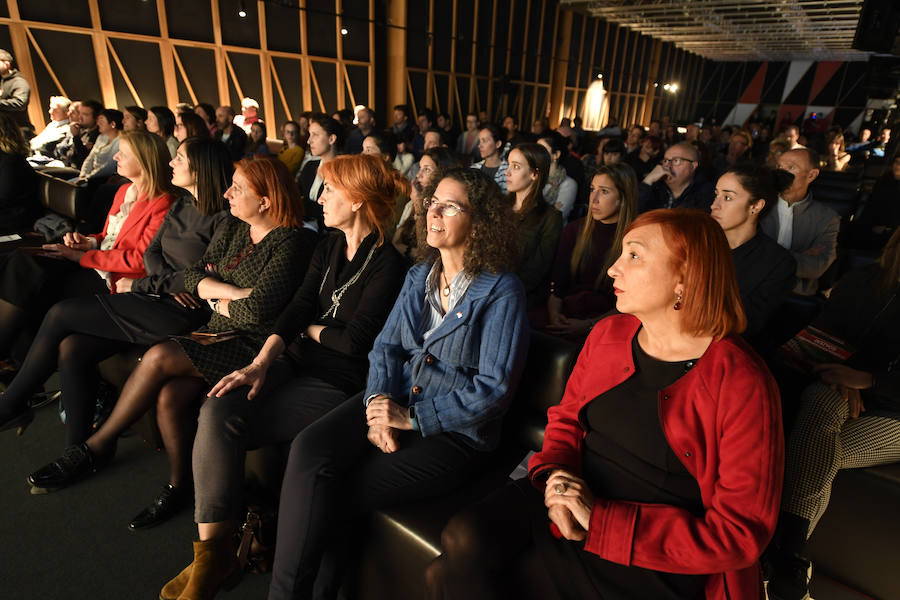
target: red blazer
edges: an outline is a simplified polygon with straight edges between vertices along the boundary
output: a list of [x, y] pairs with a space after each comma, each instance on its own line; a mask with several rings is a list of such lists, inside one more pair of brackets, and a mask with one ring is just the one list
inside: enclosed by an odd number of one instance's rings
[[[146, 276], [142, 256], [165, 218], [173, 198], [168, 193], [152, 199], [140, 198], [133, 206], [117, 236], [112, 249], [104, 251], [98, 250], [90, 250], [84, 253], [79, 262], [81, 266], [110, 272], [113, 285], [117, 279], [125, 277], [136, 279]], [[134, 184], [128, 183], [121, 186], [117, 191], [102, 232], [88, 236], [97, 240], [98, 246], [106, 236], [109, 225], [109, 215], [117, 214], [125, 198], [128, 188]]]
[[[596, 499], [584, 548], [612, 562], [679, 574], [711, 574], [706, 585], [706, 599], [756, 600], [764, 597], [758, 559], [773, 534], [778, 515], [783, 479], [784, 449], [779, 390], [763, 362], [741, 339], [735, 336], [715, 341], [687, 374], [659, 394], [659, 415], [666, 440], [699, 485], [705, 513], [699, 517], [671, 505]], [[583, 431], [577, 416], [589, 401], [626, 380], [634, 371], [631, 343], [641, 323], [631, 315], [616, 315], [601, 321], [589, 336], [575, 366], [560, 404], [550, 408], [542, 450], [530, 458], [529, 475], [543, 492], [543, 476], [558, 466], [580, 475]]]

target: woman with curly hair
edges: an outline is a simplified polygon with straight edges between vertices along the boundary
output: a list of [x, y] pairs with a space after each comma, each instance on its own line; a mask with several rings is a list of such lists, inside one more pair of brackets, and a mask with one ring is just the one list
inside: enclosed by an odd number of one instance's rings
[[[447, 171], [426, 203], [427, 215], [421, 224], [429, 247], [421, 263], [410, 270], [398, 299], [369, 356], [370, 366], [366, 388], [301, 432], [292, 443], [282, 490], [270, 600], [310, 596], [325, 546], [341, 539], [353, 520], [374, 509], [446, 493], [469, 479], [499, 442], [500, 426], [523, 367], [527, 343], [524, 290], [510, 269], [514, 263], [515, 229], [511, 203], [487, 176], [470, 168]], [[326, 597], [336, 592], [330, 579], [315, 585]]]

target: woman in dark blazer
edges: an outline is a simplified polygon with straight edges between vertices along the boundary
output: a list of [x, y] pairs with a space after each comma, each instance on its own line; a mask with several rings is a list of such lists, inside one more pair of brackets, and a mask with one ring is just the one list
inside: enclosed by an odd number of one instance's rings
[[[319, 241], [303, 283], [276, 323], [265, 344], [252, 362], [217, 382], [201, 408], [194, 448], [195, 517], [199, 533], [194, 562], [163, 588], [160, 597], [173, 600], [183, 594], [189, 598], [199, 588], [216, 588], [229, 573], [209, 569], [209, 561], [196, 557], [236, 556], [230, 540], [244, 506], [242, 496], [245, 450], [264, 444], [290, 441], [304, 428], [364, 387], [368, 364], [367, 355], [397, 296], [406, 271], [405, 261], [383, 234], [383, 223], [392, 215], [395, 198], [408, 193], [408, 182], [377, 155], [340, 156], [321, 167], [325, 190], [319, 198], [326, 226], [338, 230]], [[236, 568], [234, 559], [227, 562], [232, 570]]]
[[302, 217], [299, 199], [283, 164], [277, 161], [262, 159], [239, 162], [226, 195], [233, 216], [219, 228], [202, 258], [184, 271], [184, 288], [209, 303], [214, 310], [209, 322], [199, 333], [156, 344], [148, 350], [125, 384], [113, 412], [101, 428], [82, 444], [69, 446], [61, 458], [31, 474], [28, 479], [37, 494], [60, 489], [94, 472], [113, 457], [118, 436], [152, 406], [157, 405], [159, 424], [171, 466], [169, 485], [175, 489], [185, 485], [189, 477], [189, 454], [193, 431], [191, 410], [202, 391], [236, 368], [248, 363], [257, 353], [276, 318], [295, 291], [305, 272], [313, 246], [311, 232], [307, 235], [296, 229]]
[[38, 256], [19, 250], [0, 260], [0, 356], [6, 356], [16, 338], [25, 326], [38, 326], [49, 308], [64, 298], [89, 296], [115, 290], [117, 280], [124, 278], [140, 278], [145, 275], [143, 255], [163, 221], [173, 199], [174, 194], [167, 167], [168, 153], [161, 138], [145, 132], [126, 132], [121, 135], [120, 147], [115, 157], [119, 174], [131, 181], [118, 189], [102, 233], [87, 236], [77, 233], [66, 233], [63, 244], [45, 244]]
[[139, 278], [122, 277], [116, 281], [116, 294], [101, 294], [61, 301], [52, 307], [45, 318], [20, 370], [0, 398], [0, 429], [16, 427], [23, 431], [34, 416], [26, 402], [53, 371], [59, 368], [63, 391], [63, 404], [67, 417], [66, 446], [82, 443], [89, 436], [95, 405], [95, 364], [133, 344], [151, 345], [173, 335], [183, 334], [203, 325], [209, 318], [210, 313], [206, 304], [184, 290], [184, 271], [204, 253], [215, 231], [225, 220], [222, 195], [230, 184], [233, 167], [226, 148], [220, 142], [190, 138], [181, 144], [172, 162], [174, 184], [189, 192], [173, 203], [163, 222], [144, 254], [147, 276]]
[[[449, 170], [426, 203], [427, 215], [422, 221], [423, 248], [431, 246], [423, 263], [412, 268], [369, 357], [370, 367], [365, 392], [355, 395], [302, 431], [293, 441], [281, 494], [276, 551], [269, 599], [308, 597], [325, 547], [351, 545], [349, 523], [373, 509], [439, 495], [453, 489], [477, 472], [487, 453], [499, 443], [500, 425], [523, 369], [528, 337], [524, 295], [520, 282], [509, 270], [516, 244], [511, 202], [485, 174], [472, 169]], [[336, 592], [333, 579], [317, 582], [325, 597]]]
[[339, 155], [340, 151], [344, 144], [345, 131], [338, 121], [324, 114], [317, 114], [310, 117], [308, 145], [310, 154], [319, 160], [311, 160], [302, 167], [297, 177], [301, 197], [304, 203], [305, 218], [309, 227], [315, 226], [320, 232], [323, 227], [321, 209], [317, 203], [318, 198], [322, 191], [322, 178], [319, 172], [320, 168]]
[[547, 180], [550, 164], [550, 153], [540, 144], [526, 143], [517, 146], [511, 150], [507, 158], [508, 166], [506, 178], [507, 189], [514, 200], [514, 208], [519, 225], [518, 230], [520, 254], [516, 273], [523, 282], [530, 309], [546, 302], [546, 292], [557, 246], [562, 229], [562, 214], [543, 200], [542, 192]]

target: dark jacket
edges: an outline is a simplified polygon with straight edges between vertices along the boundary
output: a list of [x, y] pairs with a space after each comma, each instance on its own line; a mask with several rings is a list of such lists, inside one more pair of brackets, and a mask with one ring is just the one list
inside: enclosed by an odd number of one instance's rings
[[205, 252], [216, 230], [229, 215], [228, 211], [221, 211], [209, 216], [202, 215], [197, 209], [194, 199], [187, 193], [173, 203], [159, 229], [144, 253], [144, 266], [147, 276], [133, 281], [132, 292], [169, 293], [185, 291], [184, 278], [184, 270], [194, 264]]
[[674, 197], [662, 178], [651, 186], [643, 182], [639, 183], [639, 209], [641, 213], [660, 208], [692, 208], [709, 212], [714, 199], [714, 186], [701, 175], [695, 174], [695, 177], [678, 198]]
[[71, 137], [71, 144], [67, 145], [60, 144], [57, 148], [57, 153], [60, 159], [68, 166], [79, 170], [93, 147], [99, 135], [99, 129], [97, 126], [87, 130], [80, 130], [78, 134]]
[[816, 319], [815, 324], [841, 338], [857, 350], [846, 363], [853, 368], [873, 373], [876, 387], [861, 391], [868, 416], [886, 416], [900, 420], [900, 339], [900, 284], [896, 283], [884, 294], [878, 289], [882, 271], [878, 264], [873, 264], [845, 274], [833, 289], [821, 315]]
[[[314, 376], [351, 394], [364, 388], [369, 365], [367, 356], [391, 309], [403, 283], [406, 271], [406, 261], [388, 241], [376, 247], [379, 235], [375, 231], [364, 240], [349, 263], [345, 259], [346, 239], [342, 232], [332, 232], [320, 241], [314, 252], [303, 283], [276, 323], [273, 331], [289, 345], [288, 354], [305, 374]], [[336, 309], [332, 309], [332, 294], [360, 271], [371, 251], [372, 256], [359, 278], [344, 292]], [[307, 337], [297, 338], [310, 324], [325, 325], [318, 343]]]
[[40, 211], [39, 201], [37, 196], [38, 188], [38, 179], [34, 170], [22, 155], [0, 152], [0, 232], [10, 232], [30, 228]]
[[546, 300], [546, 293], [548, 289], [551, 270], [562, 229], [562, 218], [560, 213], [538, 197], [537, 203], [519, 224], [518, 236], [520, 251], [519, 263], [516, 272], [524, 285], [529, 308], [536, 306]]
[[27, 114], [27, 110], [31, 92], [30, 86], [17, 69], [12, 69], [0, 81], [0, 112], [12, 117], [20, 127], [32, 128]]
[[[621, 565], [685, 574], [708, 574], [705, 600], [759, 600], [762, 590], [759, 557], [771, 539], [779, 512], [784, 460], [784, 445], [778, 388], [764, 363], [739, 337], [731, 336], [712, 342], [694, 368], [658, 394], [659, 421], [668, 444], [700, 486], [704, 512], [697, 515], [675, 506], [615, 500], [597, 499], [591, 513], [584, 550]], [[642, 324], [632, 315], [609, 316], [592, 329], [570, 377], [561, 404], [550, 408], [542, 449], [529, 459], [529, 475], [540, 491], [551, 468], [562, 468], [580, 475], [585, 431], [578, 417], [588, 402], [625, 381], [633, 374], [632, 341]]]
[[742, 303], [747, 319], [747, 328], [743, 335], [749, 339], [761, 331], [773, 313], [778, 310], [790, 294], [795, 284], [796, 261], [790, 253], [761, 231], [757, 231], [755, 236], [732, 251]]
[[311, 193], [311, 188], [316, 178], [321, 159], [315, 159], [307, 162], [301, 170], [297, 178], [298, 184], [303, 202], [304, 208], [304, 219], [309, 221], [315, 220], [318, 225], [320, 231], [324, 230], [324, 224], [322, 208], [317, 202], [319, 193], [321, 195], [322, 188], [320, 187], [315, 198]]
[[223, 132], [219, 129], [215, 135], [217, 140], [222, 141], [228, 149], [231, 156], [232, 160], [237, 161], [241, 160], [245, 155], [247, 140], [247, 134], [242, 128], [236, 125], [232, 125], [228, 139], [223, 141]]

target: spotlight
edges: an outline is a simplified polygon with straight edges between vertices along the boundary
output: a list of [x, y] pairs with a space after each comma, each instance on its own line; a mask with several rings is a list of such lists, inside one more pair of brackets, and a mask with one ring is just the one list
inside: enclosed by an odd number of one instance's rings
[[247, 16], [247, 12], [245, 8], [244, 1], [245, 0], [241, 0], [239, 4], [238, 16], [242, 18], [246, 18]]
[[342, 27], [340, 31], [341, 35], [345, 36], [348, 35], [349, 32], [347, 28], [346, 27]]
[[602, 81], [603, 77], [602, 73], [601, 73], [597, 75], [597, 79], [601, 79]]

